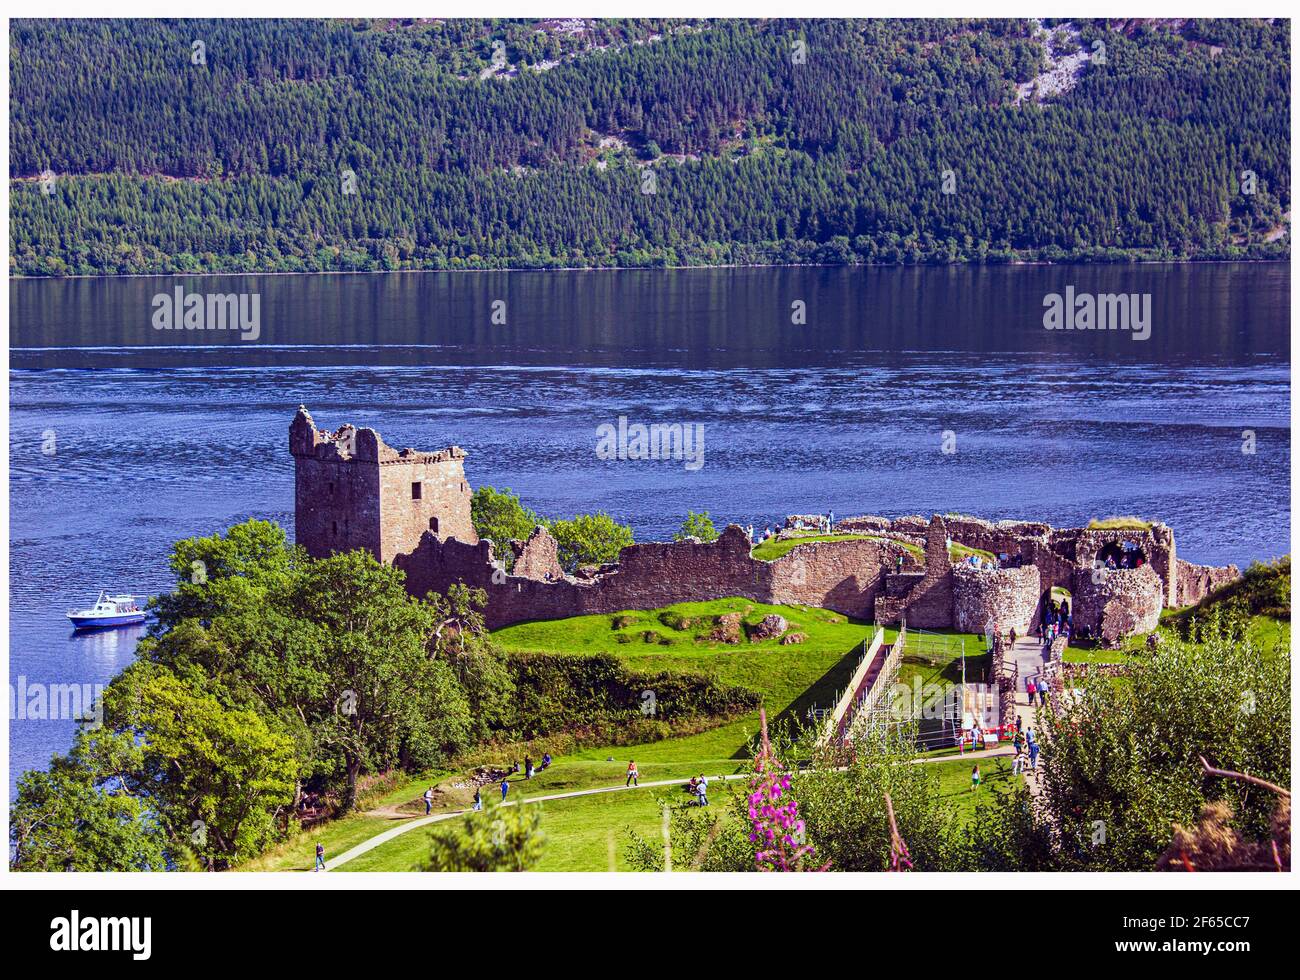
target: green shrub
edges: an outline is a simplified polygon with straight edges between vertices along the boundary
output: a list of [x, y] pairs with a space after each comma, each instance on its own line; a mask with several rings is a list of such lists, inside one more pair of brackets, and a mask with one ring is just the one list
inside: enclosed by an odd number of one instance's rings
[[759, 695], [745, 687], [724, 684], [701, 674], [664, 671], [636, 672], [612, 654], [576, 656], [516, 652], [506, 659], [517, 692], [512, 717], [497, 740], [512, 741], [548, 738], [566, 732], [582, 744], [635, 744], [709, 729], [758, 707]]

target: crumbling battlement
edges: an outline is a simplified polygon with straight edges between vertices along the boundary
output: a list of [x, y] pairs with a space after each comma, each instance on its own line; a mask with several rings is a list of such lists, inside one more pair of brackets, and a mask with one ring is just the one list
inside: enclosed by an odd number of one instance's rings
[[1193, 605], [1201, 601], [1213, 592], [1239, 578], [1241, 573], [1236, 565], [1218, 567], [1194, 564], [1178, 558], [1177, 563], [1177, 592], [1174, 604], [1179, 607]]
[[[818, 607], [887, 625], [904, 619], [913, 627], [981, 632], [990, 618], [1002, 628], [1036, 629], [1054, 587], [1070, 590], [1075, 624], [1109, 639], [1154, 628], [1164, 605], [1190, 603], [1239, 576], [1237, 569], [1194, 565], [1177, 558], [1172, 531], [1166, 526], [1096, 529], [1056, 529], [1037, 521], [988, 521], [964, 515], [844, 518], [835, 522], [834, 532], [865, 536], [800, 544], [775, 561], [754, 560], [749, 535], [739, 526], [729, 525], [718, 540], [636, 544], [622, 550], [617, 563], [569, 576], [559, 564], [555, 539], [539, 525], [525, 542], [508, 542], [514, 565], [509, 573], [499, 566], [491, 542], [479, 541], [473, 527], [462, 450], [454, 446], [433, 453], [391, 449], [374, 430], [345, 425], [335, 432], [318, 430], [306, 408], [300, 408], [290, 427], [290, 448], [296, 464], [295, 537], [314, 557], [361, 547], [403, 570], [411, 594], [445, 593], [457, 581], [487, 593], [486, 620], [491, 629], [526, 620], [555, 619], [739, 596], [758, 602]], [[998, 570], [952, 563], [949, 543], [1007, 556]], [[801, 521], [812, 535], [819, 517], [788, 517], [780, 537], [788, 537]], [[1109, 567], [1139, 560], [1140, 567]]]

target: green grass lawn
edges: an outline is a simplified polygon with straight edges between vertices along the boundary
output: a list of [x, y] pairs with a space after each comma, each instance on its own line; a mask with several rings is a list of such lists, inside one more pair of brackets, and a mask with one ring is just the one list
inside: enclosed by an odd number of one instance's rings
[[236, 871], [260, 872], [311, 871], [314, 865], [315, 846], [317, 842], [324, 843], [327, 860], [394, 826], [394, 819], [355, 814], [344, 818], [327, 821], [310, 830], [295, 835], [264, 854], [238, 867]]
[[[973, 818], [976, 805], [980, 798], [993, 792], [996, 788], [1023, 783], [1023, 777], [1012, 775], [1012, 759], [1008, 756], [967, 761], [960, 761], [926, 764], [938, 775], [938, 794], [940, 799], [951, 806], [958, 825], [964, 825]], [[971, 770], [977, 761], [981, 774], [981, 788], [972, 792]]]
[[[652, 840], [662, 836], [661, 798], [676, 806], [685, 806], [690, 798], [678, 787], [644, 788], [639, 790], [525, 804], [542, 808], [541, 828], [546, 837], [542, 857], [535, 870], [549, 872], [631, 870], [626, 861], [629, 829]], [[428, 854], [430, 838], [442, 824], [409, 832], [341, 866], [339, 871], [414, 871]], [[742, 791], [744, 780], [728, 783], [710, 782], [710, 803], [720, 815], [728, 810], [729, 790]]]
[[[639, 671], [675, 670], [711, 674], [724, 683], [744, 685], [760, 693], [771, 720], [807, 722], [810, 707], [829, 708], [848, 681], [876, 627], [827, 610], [805, 607], [775, 606], [734, 598], [702, 603], [685, 603], [661, 609], [519, 624], [497, 631], [493, 637], [506, 651], [538, 651], [556, 654], [613, 653]], [[561, 758], [531, 780], [510, 776], [512, 799], [624, 784], [627, 761], [636, 759], [643, 783], [669, 779], [682, 781], [702, 771], [712, 777], [738, 772], [750, 755], [749, 741], [759, 730], [758, 712], [698, 734], [635, 746], [594, 747]], [[658, 834], [660, 816], [655, 796], [677, 797], [672, 790], [647, 787], [638, 791], [531, 804], [545, 807], [543, 827], [549, 840], [540, 870], [608, 870], [610, 839], [615, 841], [615, 866], [621, 870], [628, 826], [645, 835]], [[389, 827], [404, 814], [423, 816], [422, 792], [431, 783], [436, 785], [435, 811], [468, 809], [473, 791], [452, 785], [463, 777], [444, 774], [409, 780], [368, 805], [390, 811], [382, 816], [359, 814], [318, 826], [244, 866], [244, 870], [311, 870], [315, 843], [320, 840], [331, 858]], [[968, 675], [974, 680], [977, 664], [987, 661], [980, 636], [927, 633], [918, 655], [904, 657], [899, 681], [920, 677], [923, 684], [960, 680], [961, 642], [966, 644]], [[774, 613], [786, 617], [790, 631], [806, 634], [804, 643], [782, 646], [775, 640], [729, 644], [709, 638], [721, 615], [738, 612], [749, 626]], [[343, 866], [340, 870], [410, 870], [427, 854], [430, 828], [413, 830]], [[499, 790], [494, 785], [483, 790], [489, 804], [499, 801]], [[671, 639], [670, 643], [645, 642], [646, 632]], [[885, 630], [885, 643], [894, 642], [896, 630]], [[940, 770], [959, 763], [934, 763]]]
[[[864, 540], [884, 543], [891, 540], [880, 536], [856, 533], [844, 533], [842, 534], [811, 534], [780, 539], [773, 537], [762, 541], [751, 550], [751, 557], [757, 560], [772, 561], [783, 556], [797, 547], [815, 542]], [[919, 546], [905, 542], [893, 542], [900, 544], [919, 559], [924, 559], [924, 551]]]
[[[625, 855], [630, 830], [652, 841], [662, 836], [662, 812], [658, 801], [665, 800], [672, 806], [686, 806], [688, 798], [678, 787], [644, 788], [640, 790], [526, 804], [542, 808], [541, 826], [546, 841], [537, 872], [629, 871]], [[973, 817], [977, 801], [991, 792], [994, 785], [1022, 781], [1011, 773], [1011, 760], [1006, 758], [979, 759], [982, 780], [981, 790], [971, 792], [971, 761], [959, 760], [923, 764], [935, 774], [938, 797], [949, 806], [956, 824], [963, 825]], [[439, 824], [411, 831], [339, 867], [340, 871], [415, 871], [429, 852], [430, 836], [448, 825]], [[716, 814], [727, 814], [732, 793], [744, 792], [744, 780], [711, 783], [709, 797]]]
[[[494, 637], [507, 651], [539, 651], [564, 654], [607, 652], [618, 656], [636, 671], [687, 671], [711, 675], [724, 683], [745, 686], [760, 693], [770, 720], [779, 723], [797, 720], [807, 723], [809, 708], [830, 708], [856, 668], [863, 644], [873, 636], [875, 627], [828, 610], [805, 607], [766, 605], [737, 597], [701, 603], [684, 603], [653, 611], [634, 611], [515, 625], [495, 632]], [[748, 756], [748, 740], [760, 727], [756, 711], [708, 732], [646, 745], [611, 749], [597, 748], [578, 754], [578, 758], [678, 762], [700, 759], [738, 759]], [[741, 612], [743, 624], [752, 625], [771, 613], [785, 616], [791, 632], [805, 633], [805, 642], [783, 646], [776, 640], [730, 644], [708, 640], [719, 615]], [[671, 643], [645, 642], [645, 634], [670, 638]], [[897, 632], [886, 629], [886, 642], [891, 642]]]

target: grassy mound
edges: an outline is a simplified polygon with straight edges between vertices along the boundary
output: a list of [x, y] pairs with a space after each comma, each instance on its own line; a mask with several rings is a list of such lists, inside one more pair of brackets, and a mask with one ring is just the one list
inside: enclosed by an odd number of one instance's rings
[[1149, 530], [1153, 523], [1134, 516], [1112, 516], [1102, 519], [1094, 519], [1089, 522], [1086, 529], [1093, 530]]
[[949, 547], [949, 556], [952, 561], [960, 561], [972, 555], [976, 556], [982, 560], [989, 561], [995, 561], [995, 556], [992, 552], [982, 549], [970, 547], [956, 542], [952, 542]]
[[[810, 709], [831, 707], [835, 697], [852, 675], [863, 645], [874, 633], [873, 626], [828, 610], [799, 606], [769, 605], [738, 597], [704, 602], [679, 604], [659, 609], [517, 624], [495, 632], [494, 639], [509, 653], [538, 652], [573, 655], [612, 653], [638, 673], [687, 672], [709, 677], [719, 684], [742, 686], [759, 693], [771, 720], [808, 722]], [[639, 761], [681, 761], [699, 758], [731, 758], [746, 755], [748, 740], [758, 730], [756, 709], [711, 731], [643, 746], [634, 757]], [[752, 642], [749, 631], [767, 615], [782, 615], [788, 623], [786, 634], [803, 633], [802, 643], [782, 645], [778, 637]], [[579, 754], [603, 758], [596, 749]], [[616, 755], [625, 759], [629, 750], [619, 749]]]
[[[891, 540], [880, 536], [853, 533], [827, 535], [809, 534], [804, 536], [779, 539], [773, 537], [762, 542], [753, 548], [751, 556], [757, 560], [770, 561], [778, 559], [797, 547], [815, 542], [862, 540], [874, 541], [882, 543]], [[894, 542], [901, 544], [919, 558], [923, 558], [924, 552], [920, 547], [904, 542]]]

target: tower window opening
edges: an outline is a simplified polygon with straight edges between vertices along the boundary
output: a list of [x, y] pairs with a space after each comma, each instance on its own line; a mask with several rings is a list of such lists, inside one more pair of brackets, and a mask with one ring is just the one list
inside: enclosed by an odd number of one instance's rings
[[416, 500], [422, 499], [422, 482], [413, 482], [411, 485], [411, 499]]
[[429, 520], [429, 529], [436, 534], [439, 532], [439, 522], [437, 517], [431, 517]]

